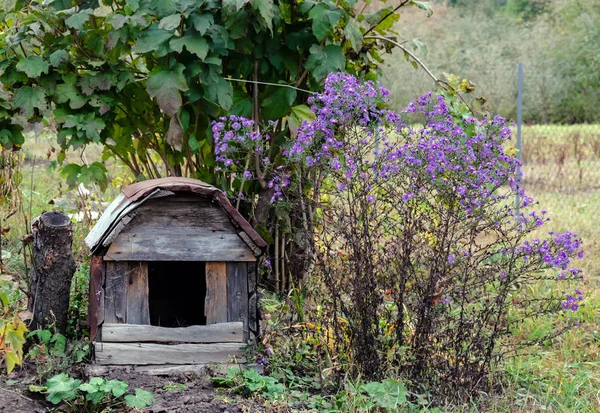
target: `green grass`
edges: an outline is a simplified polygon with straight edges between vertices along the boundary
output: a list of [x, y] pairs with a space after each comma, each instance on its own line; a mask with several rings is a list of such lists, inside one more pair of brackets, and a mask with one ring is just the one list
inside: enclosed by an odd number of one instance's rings
[[[501, 380], [503, 392], [499, 395], [483, 395], [476, 401], [464, 406], [447, 407], [447, 412], [600, 412], [600, 228], [598, 214], [600, 203], [600, 145], [595, 149], [600, 139], [600, 125], [579, 126], [534, 126], [524, 128], [523, 135], [525, 168], [525, 188], [539, 203], [535, 210], [547, 209], [552, 221], [540, 229], [540, 234], [551, 230], [560, 231], [570, 230], [580, 234], [584, 240], [585, 258], [578, 262], [585, 275], [582, 289], [587, 297], [579, 312], [545, 316], [521, 325], [514, 335], [519, 339], [530, 339], [554, 331], [558, 326], [580, 324], [564, 334], [529, 351], [506, 361], [496, 370], [497, 377]], [[21, 168], [22, 177], [20, 198], [21, 209], [2, 225], [11, 227], [2, 244], [9, 272], [26, 278], [24, 268], [20, 240], [29, 232], [26, 224], [30, 219], [53, 207], [47, 203], [52, 199], [69, 196], [69, 189], [56, 170], [47, 170], [49, 162], [46, 155], [52, 146], [57, 147], [50, 137], [42, 137], [36, 142], [30, 138], [24, 147], [25, 161]], [[108, 165], [112, 186], [103, 194], [92, 188], [99, 198], [108, 202], [116, 196], [120, 185], [131, 179], [124, 168], [116, 162]], [[91, 227], [91, 222], [75, 223], [74, 248], [79, 262], [87, 261], [87, 251], [82, 241]], [[89, 147], [85, 153], [89, 163], [101, 158], [100, 147]], [[565, 168], [569, 165], [580, 168], [583, 161], [583, 181], [579, 181], [579, 170], [566, 176]], [[538, 293], [543, 294], [548, 288], [561, 288], [558, 282], [555, 287], [540, 283]], [[9, 204], [0, 205], [0, 216], [5, 217], [10, 209]], [[76, 162], [81, 159], [81, 153], [71, 153], [66, 160]], [[576, 151], [574, 134], [579, 133], [579, 143]], [[561, 166], [563, 171], [562, 177], [555, 178]]]

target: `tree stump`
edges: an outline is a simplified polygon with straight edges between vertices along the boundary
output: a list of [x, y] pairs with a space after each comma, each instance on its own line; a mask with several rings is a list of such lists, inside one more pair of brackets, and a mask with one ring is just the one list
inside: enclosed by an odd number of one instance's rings
[[72, 252], [72, 246], [73, 226], [69, 217], [61, 212], [44, 212], [44, 213], [32, 223], [32, 231], [33, 239], [32, 244], [33, 256], [30, 274], [29, 299], [29, 309], [33, 314], [32, 329], [45, 328], [53, 324], [62, 335], [66, 332], [71, 283], [76, 267]]

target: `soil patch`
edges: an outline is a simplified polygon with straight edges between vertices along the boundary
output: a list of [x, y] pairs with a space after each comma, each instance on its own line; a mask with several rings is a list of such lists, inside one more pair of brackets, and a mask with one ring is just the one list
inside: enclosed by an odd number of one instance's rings
[[[188, 373], [184, 373], [163, 377], [136, 372], [129, 368], [117, 368], [102, 376], [112, 379], [117, 379], [129, 383], [129, 389], [142, 388], [152, 392], [156, 399], [155, 404], [144, 411], [150, 413], [226, 413], [265, 412], [263, 406], [251, 400], [226, 392], [217, 391], [210, 380], [209, 375], [196, 375]], [[38, 395], [30, 393], [27, 389], [32, 380], [26, 369], [12, 374], [10, 378], [0, 376], [0, 413], [38, 413], [49, 412], [51, 405], [44, 400], [40, 400]], [[85, 380], [80, 369], [72, 372], [73, 377]]]

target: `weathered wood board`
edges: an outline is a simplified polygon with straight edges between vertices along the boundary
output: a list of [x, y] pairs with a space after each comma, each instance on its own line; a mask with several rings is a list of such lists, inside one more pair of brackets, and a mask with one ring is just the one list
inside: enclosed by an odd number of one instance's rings
[[104, 261], [238, 261], [255, 261], [256, 259], [252, 252], [238, 235], [224, 232], [207, 230], [196, 230], [192, 228], [180, 229], [173, 228], [169, 229], [152, 230], [140, 228], [140, 232], [123, 232], [116, 237], [104, 257]]
[[126, 317], [127, 305], [126, 297], [127, 285], [127, 276], [129, 269], [129, 263], [125, 262], [106, 262], [106, 268], [104, 321], [106, 323], [127, 323]]
[[206, 262], [206, 289], [205, 308], [206, 324], [224, 323], [228, 321], [227, 301], [227, 264], [224, 262]]
[[235, 359], [239, 362], [244, 361], [243, 354], [243, 344], [235, 343], [193, 344], [178, 344], [174, 345], [145, 343], [103, 343], [96, 343], [96, 362], [100, 364], [123, 365], [147, 365], [184, 364], [224, 363]]
[[149, 305], [148, 262], [130, 262], [129, 267], [126, 297], [127, 305], [126, 324], [150, 324], [150, 316]]
[[195, 326], [172, 328], [160, 327], [148, 325], [116, 324], [103, 324], [102, 342], [176, 342], [187, 343], [239, 343], [243, 342], [243, 322], [228, 322], [202, 326]]
[[248, 277], [247, 268], [248, 264], [244, 262], [227, 262], [227, 301], [228, 321], [242, 321], [244, 324], [244, 338], [248, 339]]

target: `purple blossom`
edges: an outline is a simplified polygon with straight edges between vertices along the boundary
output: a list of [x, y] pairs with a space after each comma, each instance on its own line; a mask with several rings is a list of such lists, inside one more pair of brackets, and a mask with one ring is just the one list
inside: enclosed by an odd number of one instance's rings
[[375, 201], [375, 199], [376, 199], [374, 195], [370, 194], [368, 196], [367, 194], [366, 200], [371, 203]]

